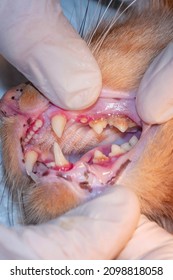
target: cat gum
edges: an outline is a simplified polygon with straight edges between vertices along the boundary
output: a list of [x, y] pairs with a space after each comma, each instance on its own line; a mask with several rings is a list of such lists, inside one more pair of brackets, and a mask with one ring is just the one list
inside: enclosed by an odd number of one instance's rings
[[2, 119], [14, 117], [19, 119], [22, 118], [22, 123], [19, 123], [21, 151], [23, 155], [22, 162], [23, 166], [22, 170], [36, 182], [52, 181], [65, 180], [72, 182], [90, 191], [94, 188], [104, 187], [107, 184], [111, 184], [115, 182], [116, 175], [121, 169], [130, 159], [131, 152], [137, 144], [141, 134], [141, 121], [136, 111], [135, 104], [135, 94], [128, 98], [128, 93], [124, 93], [121, 97], [116, 93], [113, 97], [104, 97], [105, 93], [105, 88], [98, 101], [88, 109], [76, 111], [70, 111], [64, 110], [52, 104], [33, 87], [29, 84], [23, 84], [5, 93], [0, 102], [0, 110]]

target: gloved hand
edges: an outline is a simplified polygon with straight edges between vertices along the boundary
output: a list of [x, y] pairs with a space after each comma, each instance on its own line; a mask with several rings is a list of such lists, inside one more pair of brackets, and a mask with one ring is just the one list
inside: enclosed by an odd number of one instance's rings
[[154, 222], [149, 221], [144, 215], [141, 215], [139, 223], [137, 228], [134, 233], [134, 234], [131, 239], [126, 245], [117, 258], [119, 260], [155, 260], [172, 260], [173, 258], [173, 235], [167, 232], [162, 228], [160, 227]]
[[86, 44], [74, 30], [62, 13], [59, 0], [21, 0], [1, 0], [0, 7], [0, 51], [3, 56], [21, 72], [51, 101], [55, 104], [65, 109], [82, 109], [87, 107], [94, 103], [99, 95], [101, 87], [101, 74], [96, 62], [89, 50]]
[[173, 236], [153, 222], [149, 221], [144, 215], [140, 215], [138, 199], [130, 190], [120, 186], [110, 189], [104, 194], [70, 211], [63, 216], [49, 222], [50, 223], [34, 226], [30, 226], [26, 227], [22, 226], [14, 228], [6, 228], [0, 225], [0, 259], [93, 259], [157, 259], [173, 259]]
[[146, 72], [143, 78], [138, 91], [136, 103], [139, 116], [148, 124], [160, 124], [165, 122], [173, 118], [173, 43], [171, 42], [156, 58], [150, 66]]
[[[72, 210], [61, 217], [44, 224], [35, 226], [8, 228], [0, 225], [0, 259], [84, 259], [110, 259], [115, 258], [124, 247], [132, 235], [138, 222], [140, 213], [138, 199], [130, 190], [120, 186], [116, 186], [107, 190], [104, 194]], [[133, 251], [131, 255], [133, 256]]]

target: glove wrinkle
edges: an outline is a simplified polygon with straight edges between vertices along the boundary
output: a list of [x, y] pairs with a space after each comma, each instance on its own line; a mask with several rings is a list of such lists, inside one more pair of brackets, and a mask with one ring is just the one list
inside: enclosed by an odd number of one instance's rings
[[[131, 237], [135, 229], [139, 219], [140, 212], [138, 199], [130, 190], [120, 186], [116, 186], [109, 190], [102, 195], [70, 211], [61, 217], [51, 221], [48, 223], [35, 226], [21, 227], [10, 229], [2, 228], [0, 235], [0, 248], [2, 243], [7, 250], [5, 258], [10, 259], [11, 255], [15, 254], [16, 258], [21, 259], [27, 259], [32, 257], [34, 259], [68, 259], [72, 260], [81, 259], [112, 259], [116, 257], [125, 246]], [[9, 246], [9, 233], [13, 237]]]

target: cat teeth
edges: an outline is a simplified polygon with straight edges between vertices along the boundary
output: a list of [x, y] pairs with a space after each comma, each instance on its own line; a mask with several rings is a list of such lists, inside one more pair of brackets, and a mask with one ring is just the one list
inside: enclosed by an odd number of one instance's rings
[[37, 120], [36, 121], [33, 127], [33, 131], [36, 131], [43, 126], [43, 121], [39, 119]]
[[119, 123], [115, 123], [114, 126], [115, 127], [120, 131], [123, 133], [128, 129], [128, 124], [124, 123], [120, 124]]
[[28, 142], [31, 140], [34, 134], [34, 131], [30, 131], [27, 135], [27, 136], [24, 141], [27, 143]]
[[134, 135], [129, 141], [129, 143], [132, 147], [136, 145], [138, 141], [138, 138]]
[[27, 174], [30, 175], [32, 172], [34, 166], [38, 158], [38, 156], [37, 152], [33, 151], [28, 151], [27, 153], [26, 151], [25, 158], [25, 166]]
[[118, 116], [113, 116], [109, 118], [108, 119], [108, 123], [110, 126], [114, 126], [115, 127], [120, 131], [123, 133], [129, 128], [136, 127], [136, 125], [132, 120], [123, 118]]
[[67, 122], [67, 120], [65, 116], [63, 115], [54, 115], [56, 116], [52, 117], [51, 122], [52, 128], [55, 133], [58, 137], [59, 138], [61, 138], [65, 127]]
[[106, 129], [107, 123], [107, 121], [105, 120], [97, 120], [89, 122], [89, 126], [98, 134], [100, 135], [103, 131], [105, 127]]
[[63, 166], [69, 164], [69, 163], [64, 156], [58, 143], [56, 142], [54, 142], [53, 147], [53, 151], [54, 155], [55, 163], [57, 166]]
[[105, 161], [107, 161], [109, 158], [102, 153], [101, 151], [97, 150], [94, 152], [93, 163], [97, 163]]
[[112, 156], [115, 156], [125, 153], [125, 150], [121, 147], [115, 144], [114, 143], [111, 147], [111, 152], [109, 154], [110, 158]]
[[48, 162], [50, 163], [46, 163], [46, 165], [48, 168], [55, 167], [56, 166], [55, 162]]

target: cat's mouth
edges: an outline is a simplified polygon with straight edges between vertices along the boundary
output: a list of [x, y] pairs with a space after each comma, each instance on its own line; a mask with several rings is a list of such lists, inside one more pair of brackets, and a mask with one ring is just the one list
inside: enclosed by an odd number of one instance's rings
[[[21, 164], [23, 171], [36, 182], [43, 181], [53, 182], [59, 180], [65, 180], [77, 183], [82, 189], [86, 189], [90, 192], [101, 187], [115, 183], [118, 177], [125, 167], [130, 161], [130, 156], [138, 145], [142, 130], [141, 126], [141, 122], [136, 112], [135, 103], [135, 96], [124, 98], [111, 98], [101, 97], [96, 104], [84, 111], [66, 111], [59, 108], [50, 103], [36, 90], [28, 90], [29, 85], [23, 85], [15, 90], [17, 97], [14, 94], [14, 90], [5, 97], [1, 101], [1, 113], [7, 117], [18, 115], [22, 116], [22, 120], [19, 125], [20, 127], [20, 146], [23, 156]], [[25, 100], [33, 95], [34, 101], [21, 101], [25, 94]]]

